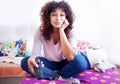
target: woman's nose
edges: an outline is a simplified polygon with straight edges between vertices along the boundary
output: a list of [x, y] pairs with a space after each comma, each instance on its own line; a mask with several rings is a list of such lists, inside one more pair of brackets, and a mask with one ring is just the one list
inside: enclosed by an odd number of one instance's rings
[[60, 16], [58, 14], [57, 17], [58, 21], [60, 18]]

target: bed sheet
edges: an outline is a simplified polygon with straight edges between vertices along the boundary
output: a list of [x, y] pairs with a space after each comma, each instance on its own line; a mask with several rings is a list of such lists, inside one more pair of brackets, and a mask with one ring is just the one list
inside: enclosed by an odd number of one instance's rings
[[[79, 79], [81, 82], [81, 84], [120, 84], [120, 72], [116, 69], [110, 69], [105, 72], [106, 73], [98, 72], [97, 72], [91, 69], [87, 70], [76, 76], [75, 77]], [[72, 83], [68, 83], [56, 80], [47, 80], [41, 79], [43, 80], [37, 80], [39, 79], [35, 78], [29, 74], [26, 74], [24, 78], [21, 80], [20, 84], [70, 84]]]

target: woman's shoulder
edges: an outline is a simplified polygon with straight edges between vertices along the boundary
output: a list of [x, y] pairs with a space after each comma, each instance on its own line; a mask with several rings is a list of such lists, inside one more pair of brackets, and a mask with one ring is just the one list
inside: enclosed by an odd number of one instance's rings
[[39, 28], [39, 29], [42, 34], [43, 30], [43, 25], [40, 25]]
[[76, 36], [77, 34], [77, 30], [76, 29], [72, 29], [70, 32], [70, 36]]
[[79, 38], [79, 34], [77, 30], [76, 29], [72, 29], [70, 32], [70, 38], [71, 40], [75, 39], [78, 40]]
[[40, 33], [39, 34], [43, 32], [43, 26], [41, 25], [36, 29], [36, 33]]
[[34, 37], [41, 37], [42, 35], [42, 33], [43, 29], [42, 31], [43, 27], [41, 26], [39, 26], [36, 30], [34, 35], [36, 36]]

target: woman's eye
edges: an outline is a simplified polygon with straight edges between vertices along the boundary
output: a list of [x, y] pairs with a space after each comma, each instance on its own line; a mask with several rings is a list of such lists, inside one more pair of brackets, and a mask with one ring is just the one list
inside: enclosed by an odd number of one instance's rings
[[64, 14], [60, 14], [60, 16], [66, 16]]
[[66, 15], [64, 14], [60, 14], [52, 13], [51, 16], [58, 16], [62, 17]]
[[57, 14], [53, 13], [52, 16], [57, 16]]

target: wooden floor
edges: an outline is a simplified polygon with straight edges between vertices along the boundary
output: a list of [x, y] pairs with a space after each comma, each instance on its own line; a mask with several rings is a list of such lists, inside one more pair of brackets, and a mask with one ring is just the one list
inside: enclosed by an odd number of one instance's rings
[[20, 80], [21, 81], [23, 77], [0, 77], [0, 84], [20, 84]]

